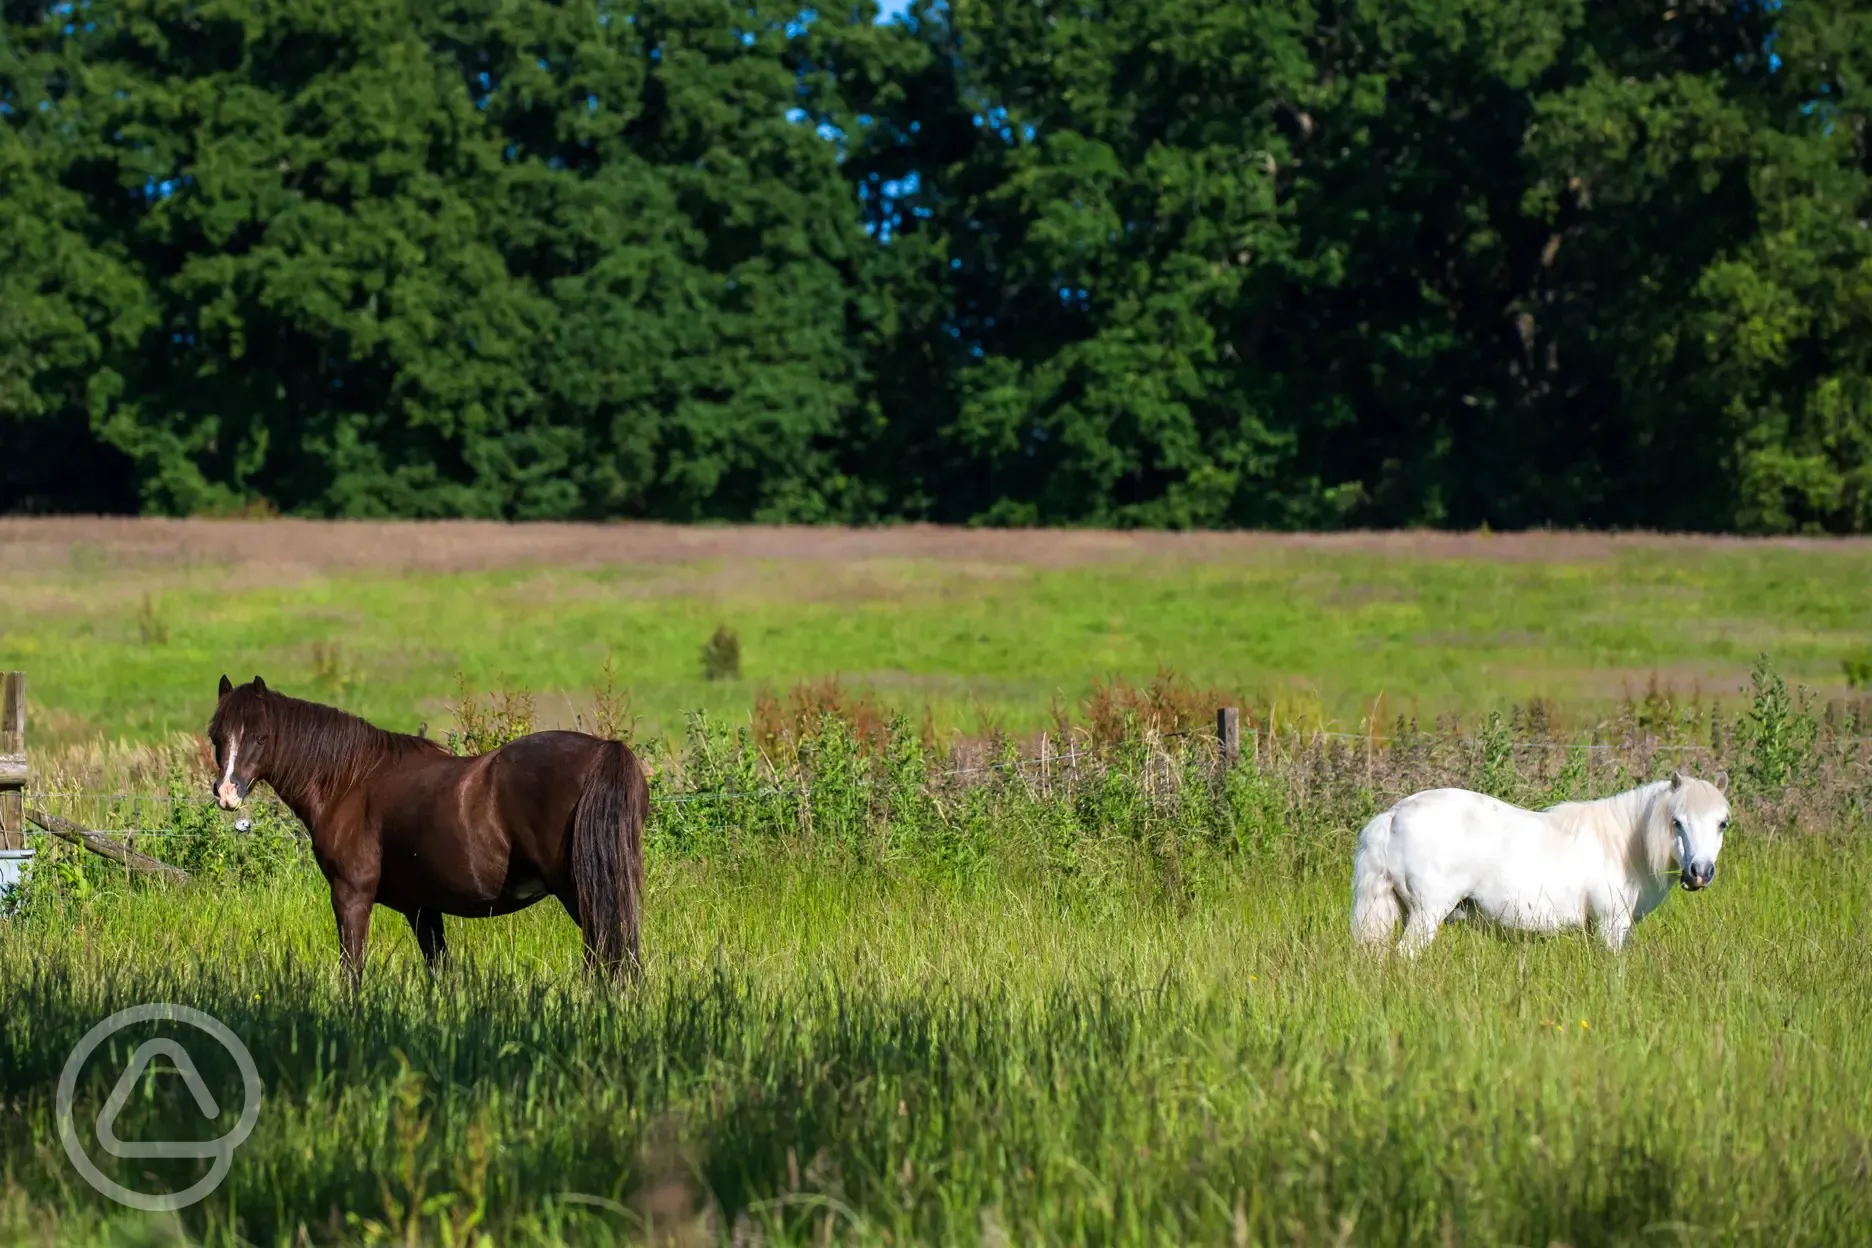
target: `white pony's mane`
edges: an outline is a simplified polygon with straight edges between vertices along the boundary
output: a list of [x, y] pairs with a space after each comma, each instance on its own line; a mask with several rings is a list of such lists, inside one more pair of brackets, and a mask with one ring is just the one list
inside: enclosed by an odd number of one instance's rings
[[1610, 858], [1623, 863], [1632, 873], [1658, 877], [1670, 872], [1673, 843], [1668, 796], [1673, 784], [1668, 780], [1652, 782], [1602, 799], [1562, 803], [1540, 811], [1553, 826], [1576, 837], [1596, 837]]

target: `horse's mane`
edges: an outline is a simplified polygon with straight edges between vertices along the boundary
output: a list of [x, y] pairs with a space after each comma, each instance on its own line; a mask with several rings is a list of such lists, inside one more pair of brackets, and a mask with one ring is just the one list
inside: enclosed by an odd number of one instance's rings
[[1611, 859], [1624, 865], [1633, 875], [1660, 876], [1669, 872], [1672, 841], [1668, 831], [1668, 809], [1657, 800], [1671, 788], [1669, 780], [1649, 783], [1602, 799], [1561, 803], [1542, 812], [1554, 826], [1577, 837], [1590, 836], [1597, 840]]
[[415, 753], [447, 753], [439, 743], [418, 736], [388, 731], [346, 711], [267, 690], [263, 694], [243, 685], [220, 703], [210, 724], [211, 734], [227, 724], [245, 722], [244, 707], [256, 704], [271, 736], [267, 769], [269, 782], [280, 795], [319, 793], [333, 795], [344, 792], [380, 766]]

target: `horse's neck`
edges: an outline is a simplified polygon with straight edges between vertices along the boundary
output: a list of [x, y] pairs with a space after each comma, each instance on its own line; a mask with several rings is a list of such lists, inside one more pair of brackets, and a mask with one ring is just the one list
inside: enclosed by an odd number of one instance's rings
[[292, 780], [286, 781], [276, 778], [268, 780], [276, 794], [315, 838], [328, 812], [342, 793], [331, 793], [329, 787], [296, 775]]
[[[1565, 818], [1581, 830], [1579, 834], [1597, 837], [1610, 859], [1642, 886], [1647, 886], [1658, 871], [1660, 837], [1669, 839], [1662, 805], [1667, 784], [1652, 784], [1572, 806]], [[1661, 850], [1668, 853], [1667, 842]]]
[[329, 776], [297, 773], [288, 778], [273, 777], [269, 782], [281, 800], [316, 838], [328, 812], [352, 786]]
[[298, 764], [268, 779], [275, 792], [316, 837], [319, 827], [333, 807], [373, 773], [394, 752], [390, 735], [372, 725], [365, 725], [369, 748], [362, 751], [353, 750], [336, 757], [315, 754], [314, 747], [306, 746], [295, 752], [289, 745], [283, 753]]

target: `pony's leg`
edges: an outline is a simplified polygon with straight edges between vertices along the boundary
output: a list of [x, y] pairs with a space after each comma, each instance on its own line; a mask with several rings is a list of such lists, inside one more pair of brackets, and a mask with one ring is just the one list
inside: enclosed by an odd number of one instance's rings
[[1400, 955], [1406, 958], [1414, 958], [1433, 941], [1441, 924], [1454, 908], [1455, 902], [1431, 905], [1424, 904], [1420, 899], [1406, 920], [1402, 937], [1397, 948]]
[[589, 971], [597, 968], [598, 964], [592, 942], [580, 917], [576, 896], [569, 883], [562, 889], [554, 893], [574, 923], [580, 928], [582, 936], [584, 968]]
[[434, 909], [418, 908], [404, 913], [414, 933], [428, 969], [432, 973], [437, 970], [447, 954], [442, 914]]
[[331, 880], [331, 896], [339, 934], [341, 964], [354, 987], [361, 982], [375, 891], [367, 891], [340, 877]]
[[1627, 914], [1612, 913], [1599, 916], [1598, 922], [1599, 932], [1608, 950], [1613, 953], [1621, 952], [1627, 941], [1632, 925], [1632, 918]]

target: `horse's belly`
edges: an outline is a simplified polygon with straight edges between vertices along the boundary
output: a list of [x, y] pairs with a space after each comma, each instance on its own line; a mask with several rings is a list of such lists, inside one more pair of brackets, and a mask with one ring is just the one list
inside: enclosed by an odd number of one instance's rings
[[1560, 932], [1566, 928], [1575, 928], [1586, 921], [1586, 903], [1549, 896], [1521, 896], [1470, 896], [1470, 906], [1506, 928], [1515, 928], [1521, 932]]
[[1470, 892], [1470, 905], [1501, 924], [1527, 932], [1555, 932], [1585, 924], [1587, 915], [1586, 891], [1576, 879], [1566, 878], [1572, 873], [1541, 869], [1529, 864], [1528, 868], [1500, 868], [1477, 882]]
[[456, 888], [434, 881], [402, 879], [392, 886], [380, 887], [377, 903], [397, 910], [432, 909], [444, 914], [460, 917], [489, 917], [507, 914], [528, 907], [549, 894], [551, 890], [542, 878], [533, 875], [496, 890]]
[[526, 907], [552, 892], [548, 882], [534, 864], [510, 850], [504, 859], [475, 858], [471, 855], [389, 842], [385, 844], [377, 901], [395, 909], [430, 908], [446, 914], [468, 917], [504, 914]]

